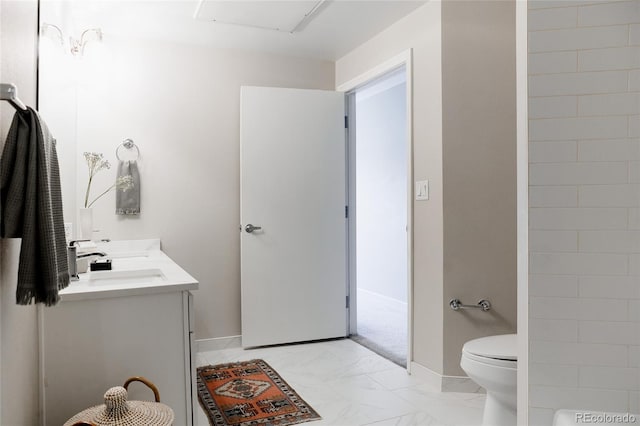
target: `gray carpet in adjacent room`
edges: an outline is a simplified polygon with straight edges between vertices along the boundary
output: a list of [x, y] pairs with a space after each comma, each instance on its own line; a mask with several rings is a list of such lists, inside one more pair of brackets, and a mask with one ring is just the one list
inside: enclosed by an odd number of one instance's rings
[[373, 293], [359, 289], [357, 296], [357, 335], [352, 335], [351, 339], [368, 348], [382, 356], [401, 366], [406, 367], [407, 353], [407, 305]]

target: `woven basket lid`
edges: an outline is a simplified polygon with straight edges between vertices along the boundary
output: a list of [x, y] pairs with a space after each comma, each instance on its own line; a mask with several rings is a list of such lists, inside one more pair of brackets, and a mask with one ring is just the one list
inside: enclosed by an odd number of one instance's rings
[[109, 389], [104, 396], [105, 404], [100, 405], [89, 408], [77, 414], [67, 421], [63, 426], [71, 426], [78, 422], [84, 422], [99, 426], [172, 426], [174, 419], [174, 414], [172, 409], [164, 404], [158, 402], [138, 401], [127, 401], [127, 390], [123, 387], [117, 386]]

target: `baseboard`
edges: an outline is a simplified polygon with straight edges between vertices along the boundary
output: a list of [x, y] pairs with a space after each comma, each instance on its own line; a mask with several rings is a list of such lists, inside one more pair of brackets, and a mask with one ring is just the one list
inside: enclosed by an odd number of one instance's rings
[[445, 376], [433, 371], [426, 367], [415, 362], [411, 362], [411, 374], [431, 385], [436, 391], [445, 392], [481, 393], [485, 392], [483, 388], [473, 382], [472, 380], [465, 376]]
[[241, 347], [241, 336], [231, 336], [215, 338], [205, 339], [200, 339], [196, 340], [196, 352], [202, 352], [213, 351], [232, 348], [236, 348]]
[[429, 385], [432, 386], [435, 391], [441, 391], [442, 385], [442, 376], [438, 373], [437, 373], [422, 365], [412, 361], [410, 370], [412, 375], [424, 381]]

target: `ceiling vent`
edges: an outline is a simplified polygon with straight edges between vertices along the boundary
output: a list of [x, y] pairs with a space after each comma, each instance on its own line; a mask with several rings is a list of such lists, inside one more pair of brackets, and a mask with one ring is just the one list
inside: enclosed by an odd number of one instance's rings
[[200, 0], [196, 9], [194, 19], [222, 24], [247, 27], [293, 34], [301, 31], [329, 4], [331, 0], [270, 1], [237, 1]]

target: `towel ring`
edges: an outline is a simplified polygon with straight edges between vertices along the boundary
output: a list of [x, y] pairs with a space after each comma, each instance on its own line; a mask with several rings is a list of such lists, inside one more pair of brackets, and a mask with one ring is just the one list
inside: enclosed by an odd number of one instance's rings
[[129, 150], [133, 148], [135, 148], [136, 152], [136, 157], [132, 160], [130, 161], [134, 161], [138, 159], [140, 155], [140, 152], [138, 147], [134, 142], [132, 139], [127, 138], [117, 147], [116, 152], [116, 156], [119, 161], [123, 161], [122, 160], [119, 154], [120, 149], [123, 147]]

